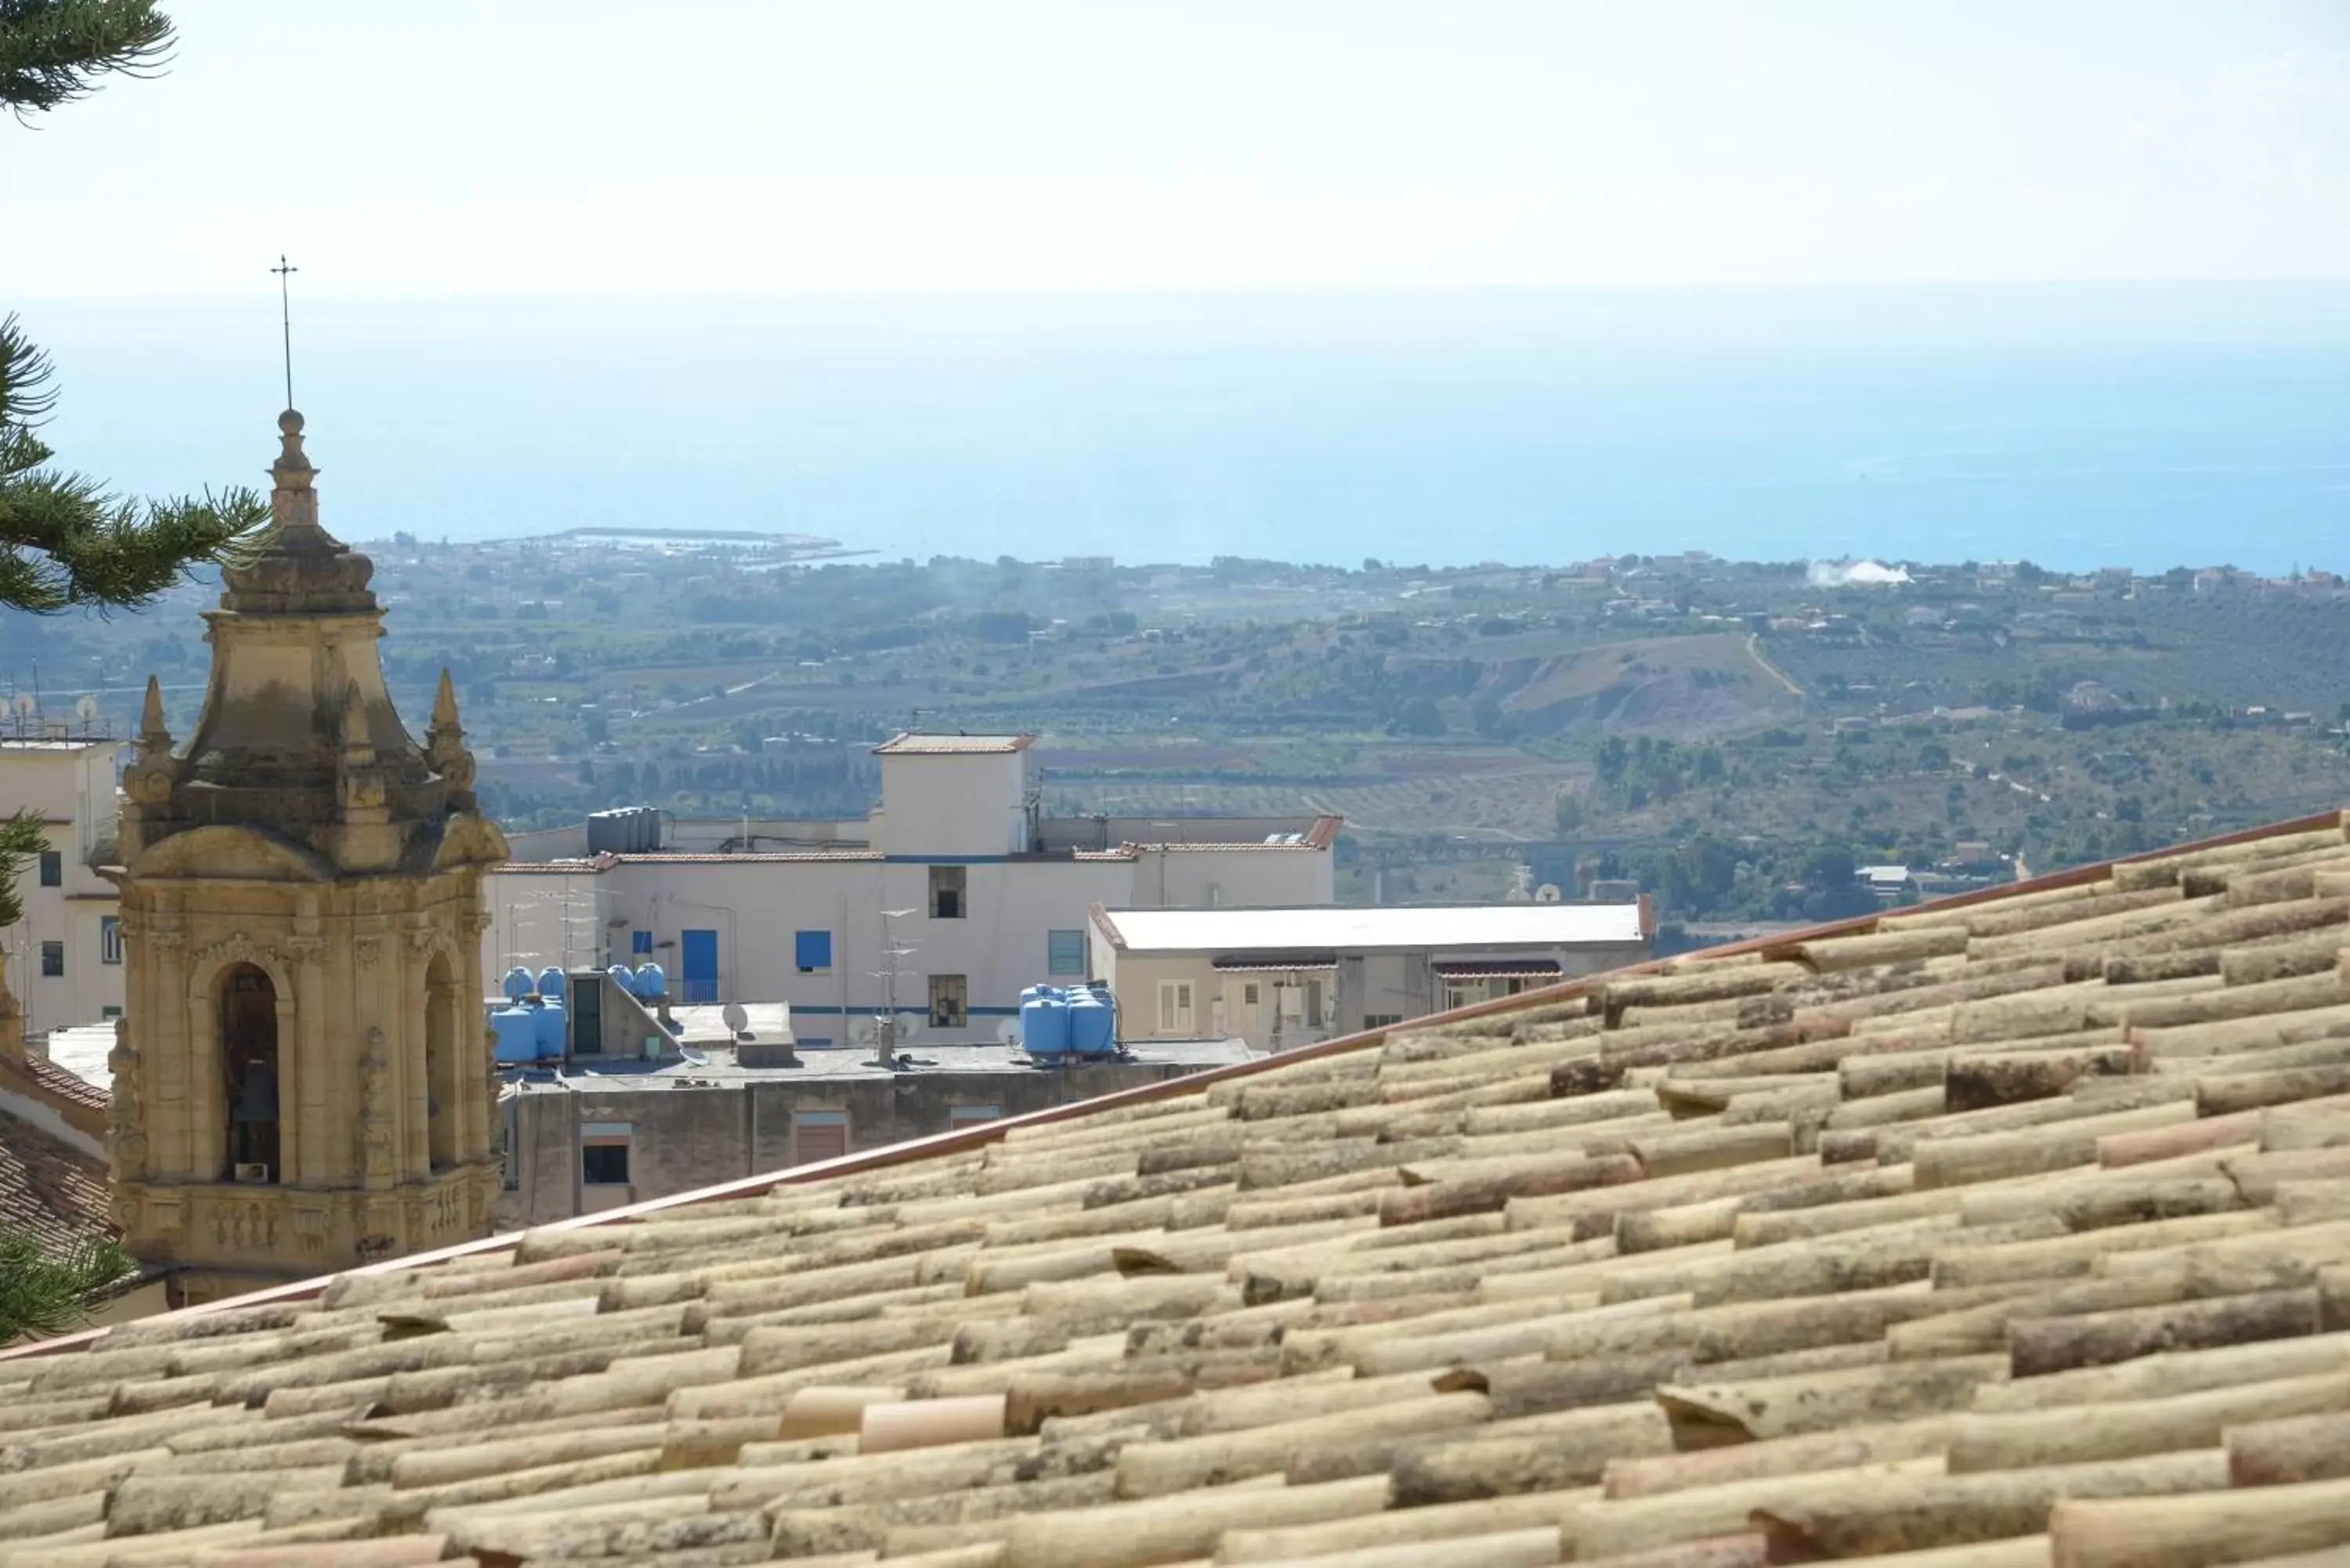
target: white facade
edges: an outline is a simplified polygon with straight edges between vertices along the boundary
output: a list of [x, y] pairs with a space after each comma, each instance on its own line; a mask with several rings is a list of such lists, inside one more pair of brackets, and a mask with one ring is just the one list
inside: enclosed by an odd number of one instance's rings
[[116, 890], [91, 868], [92, 853], [114, 836], [118, 744], [111, 740], [0, 737], [0, 815], [32, 809], [43, 817], [48, 849], [23, 868], [17, 885], [26, 918], [0, 934], [0, 957], [8, 988], [20, 1002], [27, 1036], [119, 1015], [124, 1002], [123, 969]]
[[1115, 994], [1124, 1040], [1240, 1037], [1255, 1050], [1276, 1051], [1398, 1023], [1641, 961], [1649, 956], [1654, 920], [1646, 899], [1625, 903], [1357, 908], [1095, 909], [1087, 918], [1088, 967]]
[[[517, 852], [567, 857], [512, 862], [490, 879], [484, 972], [659, 962], [672, 995], [688, 1002], [787, 1002], [799, 1044], [854, 1044], [885, 1010], [916, 1027], [906, 1044], [993, 1043], [1014, 1018], [1024, 988], [1087, 979], [1085, 926], [1092, 905], [1153, 906], [1166, 899], [1326, 904], [1334, 897], [1336, 819], [1191, 819], [1151, 825], [1097, 819], [1039, 821], [1024, 739], [906, 736], [880, 749], [883, 804], [868, 821], [850, 824], [721, 820], [668, 825], [662, 853], [587, 856], [584, 834], [536, 835], [517, 841]], [[1124, 836], [1157, 826], [1167, 841], [1144, 844]]]

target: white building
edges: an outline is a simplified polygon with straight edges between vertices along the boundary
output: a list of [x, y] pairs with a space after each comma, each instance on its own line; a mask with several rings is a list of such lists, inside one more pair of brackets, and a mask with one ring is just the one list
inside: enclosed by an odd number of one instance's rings
[[879, 747], [883, 801], [867, 819], [849, 821], [667, 820], [647, 812], [601, 814], [579, 828], [513, 836], [515, 858], [492, 877], [484, 972], [659, 962], [672, 993], [684, 1002], [788, 1002], [799, 1044], [848, 1044], [883, 1012], [917, 1023], [916, 1039], [963, 1044], [996, 1041], [1028, 985], [1087, 978], [1086, 912], [1094, 905], [1327, 904], [1334, 896], [1336, 818], [1042, 818], [1026, 737], [907, 734]]
[[102, 848], [110, 854], [116, 822], [117, 742], [109, 739], [0, 735], [0, 815], [32, 809], [43, 818], [47, 846], [22, 869], [17, 886], [26, 914], [20, 923], [0, 932], [6, 984], [22, 1007], [26, 1035], [118, 1016], [123, 1004], [124, 988], [116, 890], [91, 867]]
[[1123, 1039], [1237, 1036], [1260, 1051], [1286, 1049], [1638, 962], [1648, 957], [1655, 929], [1650, 904], [1645, 898], [1620, 903], [1532, 903], [1482, 906], [1148, 909], [1095, 908], [1088, 916], [1089, 968], [1113, 989]]

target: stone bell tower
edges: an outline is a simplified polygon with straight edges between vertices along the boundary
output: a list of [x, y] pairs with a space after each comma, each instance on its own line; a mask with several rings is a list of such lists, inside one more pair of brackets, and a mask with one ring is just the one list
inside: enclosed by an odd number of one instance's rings
[[393, 710], [374, 642], [384, 634], [369, 563], [321, 528], [300, 413], [281, 414], [270, 521], [249, 556], [225, 567], [219, 608], [206, 613], [213, 659], [203, 710], [186, 746], [175, 750], [151, 677], [135, 757], [123, 774], [119, 884], [128, 995], [115, 1050], [110, 1137], [115, 1211], [130, 1250], [148, 1262], [179, 1263], [183, 1299], [201, 1300], [486, 1234], [499, 1178], [492, 1155], [495, 1083], [483, 1008], [484, 876], [507, 855], [503, 835], [478, 811], [452, 690], [445, 670], [421, 748]]

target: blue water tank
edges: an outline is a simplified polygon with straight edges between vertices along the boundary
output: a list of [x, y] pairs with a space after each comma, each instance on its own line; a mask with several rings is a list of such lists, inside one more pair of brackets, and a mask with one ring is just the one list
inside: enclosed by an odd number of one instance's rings
[[638, 967], [635, 978], [635, 994], [645, 1001], [658, 1001], [665, 995], [665, 972], [662, 966], [656, 961], [649, 961]]
[[545, 1004], [535, 1010], [536, 1029], [536, 1054], [538, 1059], [560, 1059], [567, 1054], [567, 1015], [558, 997], [549, 997]]
[[635, 976], [626, 964], [616, 964], [609, 967], [607, 972], [621, 990], [633, 995], [635, 989]]
[[1051, 987], [1037, 986], [1024, 992], [1019, 1013], [1023, 1046], [1034, 1057], [1055, 1057], [1068, 1053], [1071, 1048], [1071, 1011], [1062, 993]]
[[517, 1002], [490, 1011], [487, 1020], [492, 1041], [494, 1060], [502, 1064], [529, 1064], [539, 1059], [538, 1014], [543, 1010], [523, 1006]]
[[1106, 993], [1087, 988], [1072, 988], [1068, 994], [1067, 1014], [1070, 1051], [1080, 1055], [1107, 1055], [1116, 1052], [1115, 1006]]
[[533, 981], [527, 970], [518, 965], [509, 969], [503, 980], [502, 990], [510, 1002], [517, 1002], [533, 991]]
[[560, 968], [549, 967], [541, 971], [536, 980], [536, 988], [540, 995], [552, 1002], [561, 997], [565, 992], [566, 978]]

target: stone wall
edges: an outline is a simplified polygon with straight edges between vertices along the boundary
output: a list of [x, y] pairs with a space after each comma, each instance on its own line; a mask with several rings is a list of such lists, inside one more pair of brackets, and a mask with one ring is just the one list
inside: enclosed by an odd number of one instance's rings
[[[509, 1231], [785, 1168], [798, 1162], [804, 1116], [845, 1116], [850, 1152], [880, 1147], [968, 1125], [955, 1117], [956, 1107], [1016, 1116], [1177, 1076], [1196, 1070], [1167, 1064], [1103, 1063], [1051, 1070], [972, 1073], [911, 1072], [893, 1077], [762, 1081], [747, 1086], [533, 1091], [509, 1096], [500, 1108], [511, 1134], [508, 1186], [494, 1206], [497, 1230]], [[593, 1185], [583, 1179], [583, 1140], [589, 1137], [627, 1138], [627, 1185]]]

